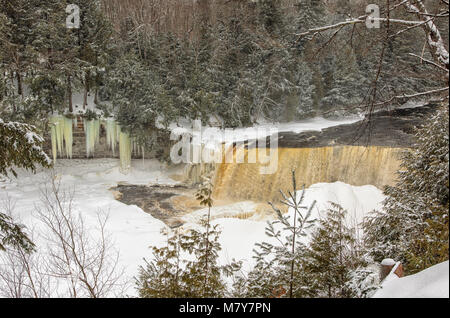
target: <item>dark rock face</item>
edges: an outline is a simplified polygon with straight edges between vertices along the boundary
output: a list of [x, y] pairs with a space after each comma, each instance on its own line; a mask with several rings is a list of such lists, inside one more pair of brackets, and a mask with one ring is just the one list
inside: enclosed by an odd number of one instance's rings
[[279, 148], [310, 148], [332, 146], [378, 146], [402, 148], [411, 147], [414, 143], [414, 134], [415, 128], [423, 124], [425, 118], [428, 118], [435, 110], [438, 105], [428, 105], [419, 107], [399, 109], [374, 113], [371, 117], [355, 123], [327, 128], [320, 131], [312, 131], [300, 133], [291, 133], [293, 132], [280, 133], [279, 140]]

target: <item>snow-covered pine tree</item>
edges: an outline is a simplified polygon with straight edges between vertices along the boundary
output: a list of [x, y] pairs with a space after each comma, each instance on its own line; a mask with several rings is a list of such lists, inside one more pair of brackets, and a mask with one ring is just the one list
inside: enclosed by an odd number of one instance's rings
[[347, 298], [353, 296], [347, 284], [351, 279], [351, 272], [360, 266], [361, 261], [358, 252], [355, 248], [356, 239], [354, 230], [348, 227], [345, 223], [345, 219], [347, 212], [339, 204], [331, 203], [331, 207], [327, 211], [326, 217], [319, 221], [318, 228], [313, 232], [309, 246], [309, 255], [306, 267], [312, 276], [311, 284], [316, 297], [343, 298]]
[[[227, 289], [224, 281], [222, 275], [228, 271], [225, 267], [218, 264], [218, 253], [222, 247], [218, 241], [220, 232], [216, 226], [211, 226], [208, 231], [208, 247], [205, 238], [206, 232], [205, 230], [207, 221], [203, 219], [202, 224], [203, 230], [192, 229], [187, 234], [177, 233], [168, 236], [167, 245], [161, 248], [153, 248], [153, 257], [151, 261], [146, 261], [146, 265], [140, 267], [137, 279], [136, 284], [140, 297], [147, 298], [166, 298], [185, 297], [190, 298], [213, 297], [223, 297], [227, 294]], [[206, 262], [208, 270], [206, 275]]]
[[414, 273], [448, 259], [448, 246], [449, 242], [448, 229], [449, 185], [449, 135], [448, 104], [444, 104], [431, 118], [427, 119], [423, 126], [417, 131], [416, 136], [417, 143], [413, 149], [406, 151], [403, 155], [401, 168], [398, 173], [398, 183], [394, 186], [386, 186], [385, 193], [384, 210], [373, 213], [365, 222], [365, 240], [371, 254], [378, 262], [386, 257], [393, 258], [405, 264], [405, 270], [409, 273]]
[[353, 107], [362, 103], [367, 82], [360, 69], [356, 59], [356, 56], [353, 50], [350, 46], [346, 46], [339, 52], [329, 58], [330, 63], [323, 63], [322, 65], [326, 70], [322, 71], [326, 76], [325, 83], [326, 91], [321, 103], [321, 111], [337, 115], [347, 115], [341, 111], [351, 104]]
[[208, 207], [208, 215], [200, 221], [201, 229], [191, 229], [185, 234], [175, 232], [171, 237], [167, 234], [167, 243], [165, 247], [159, 248], [153, 247], [153, 260], [140, 267], [137, 282], [137, 287], [140, 297], [156, 298], [161, 297], [178, 297], [199, 298], [224, 297], [229, 293], [222, 275], [231, 275], [241, 267], [235, 261], [223, 267], [218, 262], [218, 254], [221, 249], [219, 241], [220, 231], [217, 225], [211, 226], [210, 211], [213, 202], [211, 196], [211, 185], [207, 178], [195, 197], [203, 205]]
[[[14, 122], [4, 122], [0, 117], [0, 177], [8, 175], [8, 172], [17, 177], [15, 169], [22, 168], [36, 172], [36, 165], [41, 165], [48, 168], [52, 162], [42, 149], [43, 139], [36, 132], [35, 127], [26, 124]], [[29, 252], [33, 250], [33, 244], [23, 231], [23, 226], [14, 223], [10, 215], [5, 214], [0, 211], [0, 250], [4, 249], [6, 245], [20, 245], [24, 250]]]
[[351, 271], [349, 275], [349, 279], [346, 283], [346, 287], [354, 298], [369, 298], [379, 289], [380, 285], [380, 274], [378, 268], [374, 268], [367, 266], [365, 267], [360, 267], [356, 269]]
[[317, 27], [323, 24], [326, 20], [326, 13], [324, 4], [322, 0], [300, 0], [296, 5], [297, 8], [296, 17], [294, 24], [297, 29], [296, 32], [302, 32], [307, 30], [311, 28]]
[[307, 235], [307, 231], [314, 225], [315, 220], [310, 217], [315, 204], [315, 200], [310, 207], [303, 206], [303, 202], [305, 197], [305, 190], [297, 192], [295, 173], [293, 170], [292, 175], [293, 190], [285, 194], [281, 192], [283, 199], [282, 204], [286, 206], [294, 212], [293, 218], [283, 215], [282, 211], [272, 203], [270, 203], [277, 216], [277, 221], [269, 222], [266, 228], [266, 235], [278, 243], [274, 244], [267, 242], [257, 243], [258, 250], [254, 250], [255, 254], [256, 264], [255, 268], [249, 273], [247, 281], [246, 292], [246, 297], [281, 297], [298, 298], [312, 296], [311, 281], [308, 271], [305, 271], [305, 257], [307, 254], [307, 245], [300, 239]]
[[87, 98], [88, 94], [94, 94], [96, 101], [98, 89], [102, 81], [104, 68], [108, 65], [108, 59], [111, 54], [112, 44], [112, 29], [110, 24], [101, 11], [101, 2], [98, 0], [78, 0], [77, 4], [80, 8], [80, 28], [71, 30], [77, 41], [74, 46], [78, 52], [76, 56], [77, 59], [78, 79], [82, 84], [84, 89], [83, 107], [87, 106]]
[[161, 232], [167, 237], [167, 244], [161, 248], [153, 247], [153, 259], [150, 261], [145, 260], [145, 266], [140, 266], [136, 283], [140, 298], [172, 298], [185, 297], [185, 292], [182, 280], [182, 276], [185, 272], [181, 266], [183, 265], [180, 253], [184, 237], [179, 235], [177, 232], [170, 236], [166, 230]]

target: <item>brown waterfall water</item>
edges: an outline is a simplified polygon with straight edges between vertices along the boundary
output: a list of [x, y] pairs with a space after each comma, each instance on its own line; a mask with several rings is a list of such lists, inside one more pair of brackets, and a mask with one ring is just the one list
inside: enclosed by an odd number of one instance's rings
[[[337, 146], [333, 147], [305, 148], [278, 148], [278, 169], [276, 173], [271, 175], [263, 175], [259, 173], [260, 164], [241, 163], [218, 164], [216, 168], [214, 195], [215, 199], [242, 200], [250, 200], [263, 202], [280, 199], [279, 190], [291, 190], [292, 181], [292, 168], [296, 171], [296, 180], [299, 187], [303, 185], [307, 187], [316, 183], [341, 181], [355, 186], [368, 185], [374, 185], [381, 189], [386, 185], [391, 185], [395, 183], [397, 171], [400, 165], [399, 155], [405, 148], [395, 148], [371, 146], [367, 147], [359, 146]], [[246, 156], [250, 152], [257, 151], [257, 149], [247, 149]]]

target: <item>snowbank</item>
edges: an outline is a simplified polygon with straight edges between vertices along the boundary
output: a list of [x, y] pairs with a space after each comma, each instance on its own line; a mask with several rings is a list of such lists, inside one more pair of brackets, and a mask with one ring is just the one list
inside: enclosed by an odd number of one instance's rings
[[[325, 214], [326, 209], [331, 207], [330, 201], [339, 204], [348, 211], [346, 222], [350, 225], [355, 227], [362, 222], [364, 216], [375, 209], [379, 209], [384, 198], [382, 191], [373, 186], [353, 186], [340, 182], [334, 183], [323, 183], [315, 184], [306, 189], [304, 205], [309, 206], [315, 199], [317, 202], [315, 208], [312, 212], [312, 219], [318, 219]], [[267, 217], [258, 219], [256, 215], [248, 219], [229, 218], [230, 214], [226, 213], [222, 214], [224, 218], [220, 218], [221, 213], [216, 213], [212, 211], [213, 219], [212, 224], [218, 224], [222, 232], [220, 239], [222, 246], [222, 250], [219, 259], [223, 264], [229, 263], [231, 259], [242, 260], [243, 264], [244, 270], [249, 270], [254, 266], [253, 251], [255, 247], [255, 243], [264, 241], [276, 244], [278, 242], [270, 240], [265, 233], [265, 229], [267, 225]], [[248, 201], [239, 208], [244, 208], [247, 212], [251, 206]], [[228, 211], [230, 206], [220, 209], [219, 207], [217, 212]], [[292, 220], [295, 211], [291, 210], [287, 213]], [[267, 212], [272, 210], [267, 204]], [[189, 219], [189, 215], [184, 217], [185, 221]], [[198, 217], [198, 212], [194, 212], [193, 215]], [[306, 242], [308, 237], [302, 239]], [[275, 215], [273, 212], [272, 214], [274, 219]]]
[[[125, 204], [116, 200], [109, 189], [121, 182], [132, 184], [176, 184], [169, 176], [179, 173], [154, 160], [135, 160], [130, 174], [126, 175], [121, 174], [118, 169], [119, 161], [115, 159], [95, 159], [91, 160], [58, 160], [55, 171], [64, 188], [75, 190], [74, 207], [84, 218], [87, 226], [96, 226], [98, 210], [109, 214], [107, 230], [112, 236], [115, 246], [120, 252], [120, 266], [125, 267], [125, 277], [130, 283], [137, 274], [138, 266], [143, 264], [143, 257], [148, 259], [152, 257], [150, 246], [161, 246], [166, 241], [160, 231], [167, 228], [165, 224], [136, 206]], [[256, 210], [262, 206], [250, 201], [233, 203], [226, 206], [217, 206], [212, 209], [213, 224], [218, 224], [222, 231], [220, 242], [223, 246], [218, 259], [223, 264], [227, 264], [233, 259], [244, 261], [244, 270], [250, 270], [254, 263], [253, 252], [256, 243], [269, 240], [265, 233], [266, 221], [272, 209], [268, 206], [262, 208], [262, 215]], [[373, 186], [356, 187], [341, 182], [316, 184], [307, 189], [305, 204], [309, 204], [316, 199], [318, 203], [314, 212], [314, 217], [319, 217], [322, 211], [329, 206], [329, 201], [337, 202], [349, 211], [348, 222], [359, 222], [365, 214], [379, 207], [384, 197], [381, 191]], [[0, 207], [3, 200], [10, 197], [15, 203], [15, 211], [21, 222], [31, 227], [36, 222], [35, 207], [40, 201], [40, 189], [48, 179], [48, 171], [41, 170], [36, 175], [21, 170], [19, 178], [0, 183]], [[207, 212], [203, 209], [185, 216], [185, 229], [197, 226], [199, 218]], [[128, 292], [132, 294], [135, 292], [132, 287]], [[41, 242], [36, 242], [39, 247]]]
[[381, 289], [376, 292], [373, 298], [449, 298], [449, 261], [447, 261], [434, 266], [433, 266], [414, 275], [399, 278], [391, 273], [383, 283]]

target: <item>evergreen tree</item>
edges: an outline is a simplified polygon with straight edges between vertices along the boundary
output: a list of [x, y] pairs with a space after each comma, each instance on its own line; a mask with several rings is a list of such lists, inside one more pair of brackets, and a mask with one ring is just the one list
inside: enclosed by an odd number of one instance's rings
[[24, 226], [20, 224], [15, 223], [11, 216], [4, 214], [0, 212], [0, 253], [5, 250], [6, 246], [20, 247], [27, 253], [33, 252], [35, 247], [34, 243], [30, 240], [24, 231]]
[[307, 255], [307, 246], [300, 238], [307, 236], [307, 231], [312, 227], [315, 220], [311, 219], [311, 212], [314, 207], [315, 201], [309, 208], [302, 205], [305, 197], [305, 191], [296, 192], [295, 171], [292, 172], [293, 191], [288, 193], [287, 195], [281, 192], [283, 199], [282, 203], [291, 209], [294, 214], [292, 219], [288, 216], [284, 216], [279, 208], [270, 203], [277, 215], [277, 221], [269, 222], [266, 231], [266, 235], [279, 243], [275, 245], [267, 242], [257, 243], [259, 250], [255, 250], [256, 267], [248, 274], [246, 295], [250, 297], [305, 297], [310, 296], [312, 291], [310, 287], [311, 283], [309, 273], [305, 269], [305, 255]]
[[147, 262], [145, 267], [140, 267], [137, 283], [137, 288], [141, 297], [189, 297], [194, 298], [223, 297], [228, 294], [227, 288], [222, 275], [231, 275], [241, 267], [234, 261], [225, 267], [218, 264], [218, 252], [222, 249], [219, 240], [220, 232], [217, 225], [213, 226], [210, 223], [210, 209], [213, 203], [211, 196], [211, 184], [207, 178], [205, 182], [196, 195], [201, 204], [208, 207], [207, 217], [201, 220], [201, 230], [192, 229], [186, 234], [175, 233], [167, 239], [167, 246], [160, 248], [153, 247], [154, 260]]
[[379, 262], [386, 257], [393, 258], [404, 263], [407, 273], [413, 273], [448, 259], [448, 223], [449, 191], [448, 144], [449, 140], [448, 105], [443, 105], [436, 114], [432, 116], [416, 133], [417, 145], [410, 151], [404, 151], [401, 168], [398, 173], [398, 183], [394, 186], [386, 186], [385, 193], [384, 210], [376, 212], [368, 218], [365, 224], [365, 235], [370, 254]]
[[36, 172], [36, 165], [41, 165], [45, 167], [50, 167], [51, 161], [44, 151], [42, 147], [44, 140], [41, 136], [38, 135], [34, 126], [16, 122], [4, 122], [0, 117], [0, 175], [6, 175], [10, 173], [17, 177], [15, 169], [22, 168]]
[[320, 220], [318, 227], [312, 235], [309, 247], [309, 255], [307, 267], [312, 274], [313, 278], [312, 283], [316, 292], [316, 296], [334, 298], [347, 298], [353, 296], [347, 285], [351, 278], [351, 272], [360, 265], [358, 254], [354, 247], [356, 242], [354, 231], [345, 225], [345, 218], [347, 211], [337, 204], [331, 202], [331, 208], [328, 209], [326, 217]]
[[96, 101], [98, 89], [101, 83], [102, 76], [104, 69], [107, 64], [111, 48], [112, 31], [111, 26], [101, 11], [101, 5], [99, 0], [78, 0], [76, 4], [80, 7], [80, 29], [72, 29], [77, 40], [75, 47], [78, 51], [77, 57], [78, 59], [77, 68], [79, 71], [79, 80], [82, 84], [84, 88], [84, 94], [83, 107], [87, 106], [87, 98], [88, 94], [94, 94]]
[[379, 289], [380, 285], [380, 277], [379, 270], [371, 268], [368, 266], [364, 267], [360, 267], [350, 272], [349, 279], [346, 283], [346, 289], [351, 293], [352, 297], [359, 298], [370, 298]]
[[[14, 122], [4, 122], [0, 117], [0, 176], [5, 176], [10, 173], [17, 177], [15, 169], [22, 168], [36, 172], [36, 165], [41, 165], [45, 167], [50, 167], [51, 161], [42, 149], [43, 138], [37, 135], [35, 127], [25, 124]], [[22, 247], [25, 251], [30, 252], [34, 249], [34, 245], [23, 231], [23, 226], [13, 222], [11, 216], [5, 214], [0, 211], [0, 250], [4, 250], [6, 245], [18, 246]]]
[[327, 89], [322, 101], [321, 111], [330, 112], [336, 115], [347, 115], [341, 111], [347, 106], [354, 106], [362, 103], [364, 95], [364, 89], [368, 83], [366, 81], [361, 71], [357, 62], [355, 53], [351, 47], [347, 46], [340, 52], [330, 58], [330, 64], [325, 72], [326, 80], [326, 84], [325, 85]]
[[[218, 265], [218, 253], [221, 248], [218, 241], [220, 233], [216, 225], [208, 228], [208, 239], [206, 240], [206, 230], [200, 231], [193, 229], [186, 234], [181, 234], [177, 233], [169, 237], [166, 246], [161, 248], [153, 248], [153, 255], [154, 257], [152, 261], [146, 261], [146, 265], [140, 267], [137, 282], [137, 287], [140, 297], [149, 298], [174, 298], [183, 297], [192, 298], [215, 297], [224, 297], [227, 293], [227, 289], [224, 281], [222, 275], [228, 272], [226, 267]], [[206, 227], [207, 221], [203, 219], [202, 224], [204, 230]]]

